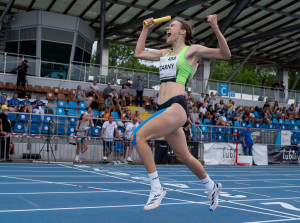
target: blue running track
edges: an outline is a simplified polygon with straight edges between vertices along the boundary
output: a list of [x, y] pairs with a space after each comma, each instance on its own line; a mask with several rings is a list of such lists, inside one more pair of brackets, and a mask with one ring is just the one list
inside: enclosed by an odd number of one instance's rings
[[210, 222], [214, 223], [261, 222], [300, 222], [300, 167], [263, 167], [209, 166], [205, 167], [212, 179], [223, 184], [223, 188], [220, 198], [219, 206], [214, 212], [210, 212], [204, 187], [198, 179], [184, 166], [158, 166], [158, 172], [162, 183], [167, 189], [167, 194], [159, 208], [146, 212], [142, 209], [147, 200], [150, 187], [146, 172], [143, 166], [125, 165], [114, 166], [106, 165], [26, 164], [15, 164], [0, 164], [0, 223], [28, 222], [55, 223], [115, 222], [126, 223], [185, 223], [196, 222], [203, 223]]

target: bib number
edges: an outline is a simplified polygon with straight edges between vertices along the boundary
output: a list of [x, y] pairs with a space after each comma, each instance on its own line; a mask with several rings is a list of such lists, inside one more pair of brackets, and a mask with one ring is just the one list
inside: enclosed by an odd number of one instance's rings
[[177, 74], [176, 64], [179, 58], [179, 56], [169, 56], [167, 57], [161, 57], [160, 60], [160, 80], [171, 79], [172, 79], [176, 78]]

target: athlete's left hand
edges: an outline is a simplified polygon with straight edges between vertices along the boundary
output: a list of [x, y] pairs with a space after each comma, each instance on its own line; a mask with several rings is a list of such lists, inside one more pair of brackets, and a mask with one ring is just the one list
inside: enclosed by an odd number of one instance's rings
[[210, 25], [212, 28], [218, 27], [217, 20], [217, 15], [215, 14], [211, 15], [206, 16], [207, 21]]

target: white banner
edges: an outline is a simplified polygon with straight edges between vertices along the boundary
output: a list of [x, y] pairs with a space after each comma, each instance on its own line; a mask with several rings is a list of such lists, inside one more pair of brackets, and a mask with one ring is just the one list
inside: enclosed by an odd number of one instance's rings
[[[204, 160], [206, 165], [233, 165], [235, 164], [236, 156], [236, 144], [228, 143], [204, 143]], [[268, 159], [267, 146], [265, 145], [261, 145], [255, 144], [253, 147], [253, 157], [255, 164], [260, 165], [268, 165]], [[243, 155], [243, 148], [241, 144], [239, 144], [238, 147], [238, 154]]]
[[281, 143], [282, 147], [284, 145], [291, 145], [291, 140], [292, 132], [288, 130], [282, 130], [281, 133]]

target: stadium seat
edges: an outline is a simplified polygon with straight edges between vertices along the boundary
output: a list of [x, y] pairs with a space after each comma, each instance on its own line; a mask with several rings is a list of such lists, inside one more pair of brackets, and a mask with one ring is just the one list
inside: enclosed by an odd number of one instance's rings
[[258, 122], [256, 123], [255, 124], [255, 128], [261, 128], [262, 127], [260, 123]]
[[75, 95], [77, 90], [75, 89], [71, 89], [69, 93], [70, 94]]
[[66, 101], [66, 96], [64, 94], [60, 93], [58, 93], [57, 97], [57, 101], [58, 100]]
[[47, 124], [43, 124], [41, 129], [41, 133], [44, 134], [53, 134], [53, 131], [50, 130], [50, 126]]
[[69, 124], [72, 125], [76, 125], [77, 123], [77, 118], [73, 117], [72, 117], [67, 120], [69, 120]]
[[4, 89], [4, 84], [1, 80], [0, 83], [0, 89]]
[[86, 112], [86, 110], [79, 110], [78, 115], [80, 116]]
[[255, 118], [259, 118], [259, 113], [256, 111], [253, 112], [253, 113], [255, 117]]
[[208, 119], [204, 119], [203, 121], [204, 125], [206, 125], [210, 123], [210, 120]]
[[70, 102], [70, 101], [75, 102], [76, 101], [76, 97], [75, 94], [69, 94], [67, 97], [67, 101]]
[[67, 134], [69, 135], [73, 133], [75, 133], [76, 126], [68, 126], [68, 129]]
[[59, 94], [61, 92], [59, 87], [53, 87], [53, 93], [55, 94]]
[[[213, 142], [217, 141], [217, 138], [215, 133], [213, 133], [208, 136], [211, 136], [211, 141], [215, 141]], [[209, 139], [209, 138], [208, 137], [208, 139]]]
[[238, 128], [233, 128], [233, 133], [240, 133], [240, 129]]
[[55, 96], [52, 92], [48, 92], [46, 96], [46, 99], [49, 100], [55, 100]]
[[100, 138], [101, 134], [101, 128], [99, 127], [93, 127], [92, 130], [92, 136], [99, 136]]
[[201, 126], [203, 124], [201, 119], [199, 117], [198, 121]]
[[18, 121], [23, 122], [27, 122], [29, 119], [29, 115], [25, 114], [19, 114], [19, 116]]
[[287, 129], [292, 131], [293, 130], [293, 126], [291, 125], [287, 125]]
[[67, 95], [69, 94], [69, 89], [67, 88], [62, 88], [61, 91], [62, 94]]
[[279, 123], [277, 118], [273, 118], [272, 120], [273, 124], [278, 124]]
[[222, 142], [226, 141], [224, 135], [225, 134], [217, 134], [217, 141], [221, 141]]
[[290, 123], [292, 125], [296, 125], [296, 124], [295, 120], [291, 120]]
[[300, 139], [296, 138], [293, 137], [291, 141], [291, 144], [294, 145], [298, 145], [299, 144], [299, 140]]
[[77, 103], [73, 101], [69, 101], [68, 104], [68, 108], [71, 109], [77, 109]]
[[106, 111], [101, 111], [99, 117], [103, 117], [102, 116], [105, 112]]
[[118, 112], [111, 112], [111, 116], [112, 115], [114, 119], [120, 119], [119, 114], [118, 116]]
[[291, 124], [289, 120], [287, 118], [284, 123], [286, 125], [290, 125]]
[[26, 91], [31, 92], [33, 92], [33, 86], [29, 84], [27, 84], [26, 87]]
[[43, 92], [46, 93], [51, 92], [51, 87], [49, 86], [44, 86]]
[[80, 102], [78, 108], [81, 109], [86, 109], [87, 108], [87, 104], [84, 102]]
[[33, 115], [31, 116], [32, 122], [37, 123], [42, 123], [42, 120], [41, 115]]
[[200, 135], [201, 139], [198, 139], [196, 140], [209, 141], [208, 133], [201, 133]]
[[241, 127], [240, 124], [240, 122], [238, 121], [234, 121], [234, 126], [237, 127]]
[[47, 116], [47, 114], [44, 118], [44, 123], [47, 124], [49, 124], [52, 120], [53, 122], [53, 116]]
[[296, 125], [294, 126], [293, 127], [294, 132], [295, 131], [299, 131], [299, 127]]
[[114, 150], [117, 152], [123, 152], [124, 148], [123, 142], [121, 141], [116, 141], [115, 144]]
[[70, 116], [77, 116], [76, 111], [75, 109], [68, 109], [67, 115]]
[[93, 110], [93, 114], [95, 118], [96, 117], [98, 116], [98, 111], [97, 110]]
[[59, 135], [65, 135], [66, 133], [65, 132], [64, 125], [58, 125], [58, 127], [56, 127], [56, 129], [55, 133]]
[[25, 128], [24, 123], [15, 123], [14, 128], [14, 132], [17, 133], [25, 133]]
[[66, 108], [67, 107], [66, 102], [67, 101], [62, 100], [58, 100], [57, 105], [58, 108]]
[[251, 128], [254, 128], [254, 124], [251, 122], [250, 122], [247, 124], [251, 126]]
[[201, 131], [205, 133], [209, 133], [209, 131], [207, 127], [208, 126], [201, 126]]
[[30, 126], [30, 134], [40, 134], [39, 128], [37, 123], [32, 123]]
[[42, 86], [38, 85], [35, 85], [34, 88], [34, 92], [39, 93], [43, 93], [43, 91]]
[[275, 128], [274, 124], [269, 124], [268, 128], [271, 129], [275, 129]]
[[297, 120], [296, 123], [297, 126], [300, 126], [300, 120]]
[[281, 129], [283, 130], [287, 130], [287, 126], [285, 125], [281, 125]]
[[[56, 115], [65, 115], [65, 110], [62, 108], [57, 108], [56, 111]], [[58, 124], [66, 124], [66, 118], [64, 117], [58, 117]]]
[[263, 123], [262, 126], [262, 128], [267, 129], [268, 127], [267, 123]]
[[8, 119], [12, 122], [16, 122], [16, 118], [15, 114], [9, 113], [8, 114]]
[[283, 119], [279, 119], [278, 122], [280, 124], [284, 124], [284, 123]]
[[225, 131], [224, 127], [217, 127], [217, 133], [225, 133]]
[[9, 82], [6, 82], [5, 85], [5, 89], [10, 90], [14, 90], [14, 86], [13, 83]]
[[242, 127], [246, 127], [247, 125], [247, 123], [246, 122], [242, 122]]
[[276, 124], [275, 127], [275, 129], [280, 130], [281, 128], [279, 124]]

